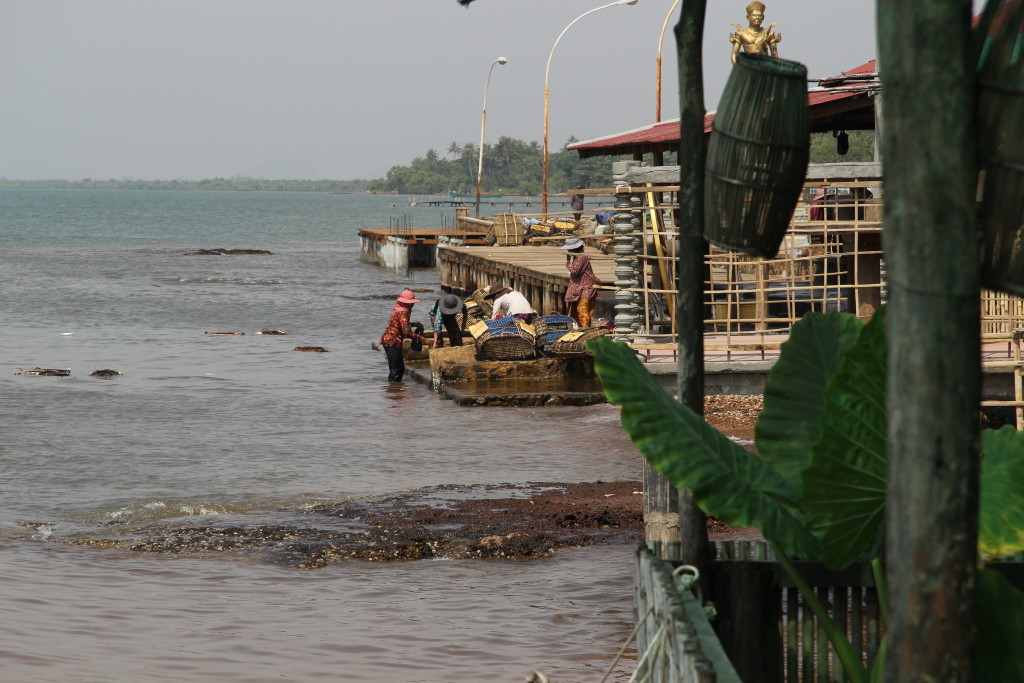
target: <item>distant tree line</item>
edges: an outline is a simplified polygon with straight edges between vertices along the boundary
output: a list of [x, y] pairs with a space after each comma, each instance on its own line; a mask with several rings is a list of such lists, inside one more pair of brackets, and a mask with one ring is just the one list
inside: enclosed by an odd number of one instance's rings
[[[240, 177], [197, 180], [102, 180], [86, 179], [79, 181], [53, 180], [19, 181], [0, 179], [0, 188], [159, 190], [292, 191], [349, 193], [370, 192], [409, 194], [443, 194], [449, 191], [475, 192], [479, 147], [471, 143], [451, 142], [443, 158], [435, 149], [429, 149], [423, 157], [414, 158], [410, 164], [390, 168], [385, 177], [372, 180], [271, 180]], [[538, 142], [526, 142], [503, 135], [495, 145], [484, 145], [482, 193], [495, 193], [540, 195], [542, 182], [542, 149]], [[555, 193], [578, 188], [611, 186], [611, 162], [631, 157], [603, 156], [580, 159], [577, 153], [564, 148], [549, 155], [548, 192]], [[838, 155], [836, 137], [831, 133], [814, 134], [811, 138], [811, 163], [873, 161], [874, 131], [850, 131], [848, 154]], [[677, 154], [668, 152], [663, 160], [665, 165], [677, 165]], [[644, 160], [650, 165], [654, 161], [649, 153]], [[565, 146], [575, 143], [576, 138], [570, 138]]]
[[[371, 181], [367, 188], [372, 191], [411, 194], [442, 194], [452, 190], [475, 194], [479, 159], [479, 148], [476, 144], [452, 142], [447, 148], [443, 156], [433, 149], [429, 149], [424, 156], [415, 158], [409, 165], [391, 167], [384, 178]], [[510, 194], [540, 195], [543, 173], [543, 150], [538, 142], [527, 142], [503, 135], [495, 145], [484, 144], [482, 183], [483, 194], [499, 192]], [[606, 186], [610, 185], [611, 163], [619, 157], [595, 157], [581, 160], [576, 152], [563, 149], [548, 155], [548, 192], [553, 193], [591, 186]], [[576, 143], [576, 138], [570, 138], [565, 145]]]
[[0, 179], [0, 188], [43, 189], [92, 189], [192, 191], [291, 191], [352, 193], [365, 191], [369, 181], [363, 180], [338, 181], [334, 180], [269, 180], [236, 177], [229, 179], [221, 178], [205, 179], [197, 181], [177, 180], [96, 180], [87, 178], [79, 181], [55, 180], [36, 180], [28, 181]]
[[[424, 156], [415, 158], [409, 165], [393, 166], [383, 178], [370, 181], [367, 187], [370, 191], [406, 194], [442, 194], [451, 191], [475, 192], [480, 147], [471, 143], [451, 142], [443, 157], [435, 149], [429, 149]], [[495, 193], [539, 195], [542, 182], [542, 148], [538, 143], [502, 136], [495, 145], [484, 145], [482, 184], [483, 194]], [[606, 187], [611, 185], [611, 162], [632, 157], [625, 156], [603, 156], [580, 159], [577, 153], [564, 148], [548, 157], [548, 192], [553, 193], [592, 186]], [[873, 157], [874, 139], [873, 131], [851, 131], [849, 135], [849, 151], [844, 155], [838, 155], [835, 138], [832, 133], [813, 134], [811, 141], [811, 163], [872, 161]], [[665, 154], [663, 164], [677, 165], [677, 153]], [[649, 153], [644, 160], [650, 165], [654, 160]], [[577, 141], [570, 137], [565, 146]]]

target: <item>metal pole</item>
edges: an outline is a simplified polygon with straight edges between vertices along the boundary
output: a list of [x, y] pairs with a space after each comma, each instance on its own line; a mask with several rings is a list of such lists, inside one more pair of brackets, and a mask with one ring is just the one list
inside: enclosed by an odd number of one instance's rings
[[656, 63], [656, 104], [655, 123], [661, 122], [662, 84], [662, 45], [667, 27], [673, 13], [679, 5], [681, 0], [676, 0], [666, 15], [660, 35], [659, 39]]
[[562, 37], [574, 24], [587, 15], [610, 7], [622, 5], [635, 5], [639, 0], [616, 0], [616, 1], [587, 11], [577, 17], [564, 28], [554, 43], [549, 53], [545, 73], [544, 108], [543, 135], [542, 205], [543, 220], [547, 219], [548, 195], [547, 189], [548, 173], [548, 151], [549, 147], [548, 140], [549, 116], [549, 74], [552, 57], [558, 44]]
[[478, 168], [475, 207], [475, 217], [480, 218], [480, 212], [481, 186], [482, 180], [482, 164], [486, 123], [487, 95], [492, 72], [495, 65], [498, 64], [504, 65], [509, 61], [504, 57], [499, 57], [491, 63], [485, 85], [483, 102], [480, 143], [478, 153]]

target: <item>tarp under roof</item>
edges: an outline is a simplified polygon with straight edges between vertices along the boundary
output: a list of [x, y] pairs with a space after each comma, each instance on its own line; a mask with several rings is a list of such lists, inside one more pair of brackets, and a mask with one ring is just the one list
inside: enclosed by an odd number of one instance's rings
[[[875, 126], [872, 91], [878, 86], [869, 87], [862, 78], [867, 74], [875, 74], [877, 69], [876, 59], [821, 83], [828, 88], [807, 93], [812, 132], [827, 132], [837, 130], [872, 130]], [[575, 143], [568, 146], [569, 150], [577, 151], [580, 157], [629, 155], [636, 159], [646, 153], [676, 151], [680, 137], [680, 124], [677, 118], [620, 133]], [[710, 133], [715, 116], [713, 111], [704, 117], [704, 134]]]

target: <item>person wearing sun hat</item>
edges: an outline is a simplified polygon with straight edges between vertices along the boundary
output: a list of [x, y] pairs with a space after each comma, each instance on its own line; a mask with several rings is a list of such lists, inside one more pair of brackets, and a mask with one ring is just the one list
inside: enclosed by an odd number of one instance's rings
[[434, 328], [434, 340], [432, 348], [443, 348], [443, 335], [446, 330], [451, 346], [462, 346], [462, 328], [459, 323], [457, 315], [462, 312], [462, 324], [464, 325], [468, 317], [468, 309], [464, 302], [457, 296], [453, 294], [446, 294], [434, 303], [428, 312]]
[[500, 281], [496, 281], [490, 287], [484, 299], [493, 299], [493, 308], [492, 319], [500, 318], [508, 315], [512, 315], [528, 324], [532, 323], [533, 310], [531, 305], [523, 294], [505, 285]]
[[413, 304], [422, 302], [414, 296], [412, 290], [406, 289], [399, 295], [384, 332], [379, 341], [385, 352], [388, 361], [390, 382], [396, 382], [401, 381], [404, 374], [405, 366], [402, 353], [404, 339], [408, 338], [422, 342], [424, 338], [411, 329], [410, 322], [410, 317]]
[[561, 249], [568, 251], [566, 258], [566, 266], [569, 272], [569, 285], [564, 296], [568, 310], [567, 315], [573, 319], [579, 327], [589, 327], [594, 309], [597, 296], [596, 286], [600, 284], [600, 280], [595, 275], [589, 257], [584, 254], [584, 243], [581, 238], [568, 238]]

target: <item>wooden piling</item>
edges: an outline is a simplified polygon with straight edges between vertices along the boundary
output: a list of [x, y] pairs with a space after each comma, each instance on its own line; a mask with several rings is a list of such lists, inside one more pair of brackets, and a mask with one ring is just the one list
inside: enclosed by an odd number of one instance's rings
[[977, 574], [979, 349], [979, 253], [975, 204], [977, 173], [973, 129], [974, 67], [971, 63], [970, 3], [959, 0], [884, 0], [878, 4], [880, 70], [885, 87], [885, 119], [882, 138], [886, 181], [884, 213], [888, 295], [888, 483], [886, 517], [888, 612], [885, 681], [972, 681], [976, 633], [975, 584]]

